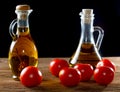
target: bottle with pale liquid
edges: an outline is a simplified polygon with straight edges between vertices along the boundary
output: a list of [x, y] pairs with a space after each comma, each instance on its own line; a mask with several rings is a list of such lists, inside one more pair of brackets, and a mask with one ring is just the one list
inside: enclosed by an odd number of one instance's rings
[[[93, 26], [94, 18], [93, 9], [82, 9], [82, 12], [80, 12], [81, 24], [81, 34], [78, 46], [75, 53], [72, 56], [69, 61], [70, 65], [73, 66], [77, 63], [86, 63], [90, 64], [94, 67], [96, 67], [97, 62], [101, 60], [102, 57], [101, 56], [99, 52], [99, 49], [101, 45], [102, 39], [103, 41], [104, 32], [102, 28], [98, 26]], [[94, 32], [98, 32], [98, 36], [96, 42], [95, 44], [95, 41], [93, 33], [94, 33]]]

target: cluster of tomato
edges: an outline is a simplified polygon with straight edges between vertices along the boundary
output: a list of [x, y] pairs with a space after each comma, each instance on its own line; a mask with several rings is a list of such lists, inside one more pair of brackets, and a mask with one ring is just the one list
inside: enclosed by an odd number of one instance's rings
[[[92, 65], [88, 64], [77, 63], [74, 67], [70, 67], [67, 61], [67, 60], [59, 58], [56, 58], [54, 59], [50, 62], [49, 69], [52, 75], [53, 75], [59, 78], [61, 83], [66, 86], [74, 86], [78, 85], [80, 81], [87, 81], [91, 80], [91, 79], [93, 75], [94, 80], [99, 84], [103, 85], [107, 85], [107, 84], [111, 83], [114, 78], [115, 73], [116, 69], [115, 64], [111, 61], [108, 59], [103, 59], [97, 63], [96, 67], [94, 70]], [[25, 67], [22, 71], [20, 75], [20, 82], [25, 86], [30, 87], [34, 87], [39, 85], [42, 81], [43, 77], [41, 72], [37, 67], [31, 66], [27, 66], [29, 67]]]
[[116, 67], [114, 63], [108, 59], [105, 59], [105, 58], [98, 62], [95, 69], [93, 69], [93, 66], [89, 64], [87, 64], [77, 63], [74, 67], [70, 67], [67, 61], [63, 59], [59, 59], [58, 58], [54, 59], [50, 62], [49, 69], [52, 74], [53, 75], [59, 78], [61, 83], [66, 86], [74, 86], [78, 85], [80, 81], [88, 81], [92, 79], [93, 76], [93, 78], [96, 82], [97, 83], [101, 85], [107, 85], [111, 83], [113, 81], [116, 69]]

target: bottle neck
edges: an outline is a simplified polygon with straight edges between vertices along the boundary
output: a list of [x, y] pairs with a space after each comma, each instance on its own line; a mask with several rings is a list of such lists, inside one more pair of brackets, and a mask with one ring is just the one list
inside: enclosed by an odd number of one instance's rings
[[29, 15], [31, 12], [31, 10], [23, 10], [25, 11], [19, 10], [20, 11], [17, 10], [15, 11], [17, 15], [17, 33], [18, 35], [22, 35], [22, 34], [24, 35], [28, 34], [30, 30], [29, 27]]
[[94, 17], [93, 16], [89, 16], [81, 15], [81, 35], [82, 43], [93, 43], [94, 45], [93, 34], [93, 23]]
[[28, 16], [26, 15], [28, 17], [24, 18], [21, 18], [25, 15], [18, 15], [17, 26], [19, 28], [23, 27], [22, 28], [26, 27], [24, 28], [29, 27], [29, 25]]

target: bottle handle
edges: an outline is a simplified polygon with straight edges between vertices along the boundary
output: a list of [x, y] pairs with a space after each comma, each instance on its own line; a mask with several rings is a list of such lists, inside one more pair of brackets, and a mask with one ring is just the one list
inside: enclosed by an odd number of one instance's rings
[[9, 30], [10, 36], [11, 36], [14, 41], [17, 37], [17, 36], [14, 32], [14, 28], [17, 23], [17, 19], [15, 19], [10, 23]]
[[101, 27], [97, 26], [94, 26], [94, 33], [96, 30], [99, 34], [98, 33], [98, 37], [96, 41], [96, 46], [99, 51], [104, 35], [104, 31]]

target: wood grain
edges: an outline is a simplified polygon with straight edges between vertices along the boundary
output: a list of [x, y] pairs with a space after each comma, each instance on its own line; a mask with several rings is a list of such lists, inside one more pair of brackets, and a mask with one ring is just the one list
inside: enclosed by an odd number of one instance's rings
[[[50, 61], [54, 58], [39, 58], [39, 68], [41, 71], [43, 75], [43, 80], [41, 84], [39, 86], [31, 88], [28, 88], [24, 86], [19, 82], [21, 81], [16, 81], [12, 79], [12, 75], [11, 71], [8, 66], [8, 62], [7, 58], [0, 58], [0, 92], [120, 92], [120, 57], [106, 57], [112, 60], [116, 65], [117, 68], [114, 79], [111, 84], [110, 84], [107, 86], [103, 86], [99, 85], [93, 80], [92, 80], [88, 82], [80, 82], [78, 86], [72, 87], [66, 87], [61, 84], [59, 78], [56, 77], [52, 75], [51, 74], [49, 71], [49, 65]], [[63, 58], [67, 60], [70, 58]]]

